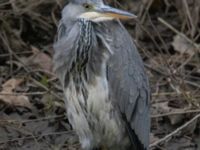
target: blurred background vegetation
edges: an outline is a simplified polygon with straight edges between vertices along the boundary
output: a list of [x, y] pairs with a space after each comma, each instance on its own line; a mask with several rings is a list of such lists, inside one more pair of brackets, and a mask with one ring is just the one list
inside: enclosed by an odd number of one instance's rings
[[[65, 110], [63, 106], [63, 100], [62, 91], [58, 82], [52, 70], [52, 60], [53, 50], [52, 46], [56, 32], [57, 25], [59, 21], [61, 9], [69, 2], [65, 0], [0, 0], [0, 149], [4, 150], [49, 149], [55, 150], [62, 149], [68, 149], [70, 150], [79, 149], [79, 144], [76, 136], [72, 130], [65, 115]], [[200, 46], [200, 0], [194, 0], [107, 0], [106, 2], [118, 8], [130, 11], [138, 16], [138, 20], [123, 22], [126, 27], [133, 38], [144, 61], [151, 85], [152, 96], [151, 107], [152, 126], [151, 137], [151, 149], [184, 150], [200, 150]]]

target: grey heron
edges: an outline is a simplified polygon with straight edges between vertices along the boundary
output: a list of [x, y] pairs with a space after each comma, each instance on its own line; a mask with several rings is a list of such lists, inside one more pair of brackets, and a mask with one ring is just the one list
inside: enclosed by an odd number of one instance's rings
[[55, 53], [54, 56], [54, 65], [55, 71], [62, 85], [64, 94], [66, 99], [65, 101], [68, 118], [73, 128], [76, 132], [78, 136], [83, 150], [147, 150], [149, 145], [150, 121], [149, 113], [150, 93], [149, 84], [142, 60], [132, 39], [125, 28], [119, 20], [133, 19], [137, 16], [128, 12], [105, 5], [102, 0], [72, 0], [64, 8], [62, 12], [62, 17], [59, 24], [57, 38], [54, 44]]

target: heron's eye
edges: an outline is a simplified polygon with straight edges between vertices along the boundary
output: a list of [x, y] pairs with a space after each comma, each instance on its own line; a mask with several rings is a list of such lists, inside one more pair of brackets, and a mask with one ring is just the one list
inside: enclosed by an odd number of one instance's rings
[[92, 9], [92, 5], [88, 4], [89, 3], [84, 3], [83, 6], [85, 9]]

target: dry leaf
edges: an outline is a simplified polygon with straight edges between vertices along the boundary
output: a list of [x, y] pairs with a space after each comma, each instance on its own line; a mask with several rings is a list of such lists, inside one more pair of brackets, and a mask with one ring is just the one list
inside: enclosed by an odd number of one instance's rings
[[177, 34], [174, 38], [174, 42], [173, 40], [172, 45], [176, 51], [182, 54], [187, 54], [191, 56], [195, 54], [195, 47], [184, 38], [182, 36], [178, 35]]
[[[176, 115], [172, 115], [166, 116], [169, 118], [171, 125], [176, 125], [182, 122], [184, 119], [185, 118], [183, 114], [174, 114]], [[182, 109], [176, 109], [172, 108], [172, 112], [180, 112], [184, 110]]]
[[5, 92], [10, 93], [15, 89], [16, 89], [18, 85], [20, 85], [23, 81], [23, 79], [11, 79], [9, 80], [2, 85], [4, 93]]
[[22, 61], [26, 64], [30, 66], [30, 67], [34, 69], [38, 69], [38, 68], [50, 73], [52, 73], [52, 58], [48, 55], [42, 52], [38, 49], [36, 47], [32, 47], [32, 49], [33, 55], [28, 58], [23, 58]]
[[50, 58], [50, 56], [40, 51], [36, 48], [34, 47], [32, 47], [32, 50], [35, 56], [32, 57], [34, 57], [33, 62], [37, 64], [43, 69], [49, 72], [53, 71], [52, 70], [52, 58]]
[[13, 89], [14, 91], [23, 81], [23, 79], [11, 79], [9, 80], [2, 85], [3, 89], [0, 93], [0, 101], [2, 101], [7, 104], [14, 106], [19, 106], [24, 107], [31, 108], [31, 104], [27, 96], [23, 95], [17, 95], [13, 93]]

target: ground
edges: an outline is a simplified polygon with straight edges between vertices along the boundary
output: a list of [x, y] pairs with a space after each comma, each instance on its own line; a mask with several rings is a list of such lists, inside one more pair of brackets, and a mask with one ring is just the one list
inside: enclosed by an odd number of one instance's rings
[[[80, 145], [75, 134], [67, 120], [63, 103], [63, 94], [59, 83], [52, 69], [52, 60], [53, 50], [52, 46], [56, 32], [56, 28], [60, 17], [60, 11], [67, 2], [63, 0], [42, 0], [38, 1], [30, 0], [21, 0], [15, 1], [1, 0], [0, 3], [0, 134], [0, 149], [5, 150], [26, 150], [47, 149], [58, 150], [62, 149], [73, 150], [79, 149]], [[152, 150], [196, 150], [200, 149], [200, 50], [200, 0], [127, 0], [122, 1], [118, 0], [109, 0], [107, 2], [116, 7], [130, 11], [138, 16], [137, 20], [123, 22], [126, 27], [133, 38], [144, 61], [147, 73], [149, 77], [150, 81], [152, 97], [151, 104], [151, 116], [152, 120], [151, 135], [151, 144], [150, 146]]]

